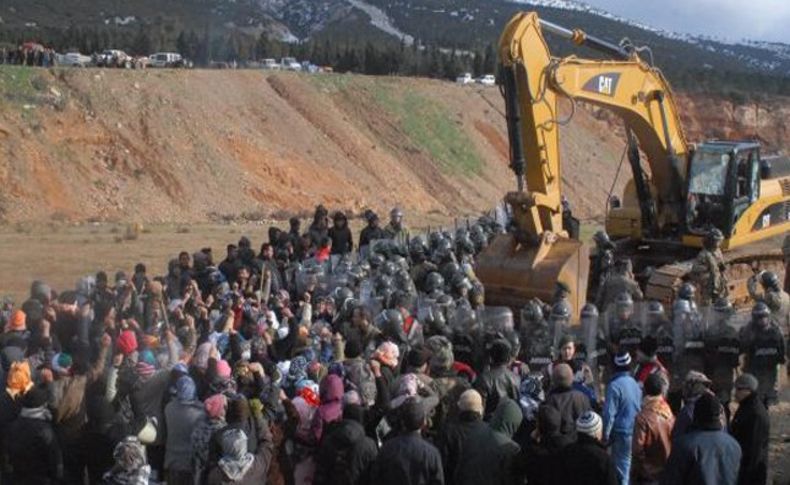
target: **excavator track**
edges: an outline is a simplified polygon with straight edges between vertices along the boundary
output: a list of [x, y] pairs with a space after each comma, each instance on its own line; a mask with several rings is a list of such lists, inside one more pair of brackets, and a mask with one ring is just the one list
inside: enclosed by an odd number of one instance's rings
[[[785, 279], [785, 270], [781, 248], [781, 242], [772, 238], [747, 248], [740, 248], [723, 254], [727, 265], [728, 297], [737, 310], [748, 307], [753, 303], [748, 292], [747, 283], [749, 278], [757, 272], [765, 270], [776, 272], [782, 282]], [[647, 282], [644, 295], [648, 299], [654, 299], [669, 305], [674, 299], [678, 289], [685, 281], [691, 281], [690, 275], [694, 260], [687, 260], [662, 266], [656, 269]]]

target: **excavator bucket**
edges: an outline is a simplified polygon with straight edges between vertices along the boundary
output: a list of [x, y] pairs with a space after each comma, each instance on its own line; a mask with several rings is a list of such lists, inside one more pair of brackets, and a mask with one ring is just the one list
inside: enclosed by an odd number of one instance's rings
[[580, 310], [586, 301], [586, 293], [589, 265], [589, 251], [586, 245], [579, 241], [558, 236], [547, 231], [540, 239], [537, 245], [526, 245], [518, 243], [512, 234], [504, 234], [497, 236], [479, 256], [476, 271], [477, 275], [485, 287], [485, 301], [487, 305], [511, 307], [516, 314], [531, 298], [538, 298], [545, 302], [551, 302], [554, 295], [556, 282], [561, 281], [569, 287], [574, 321], [578, 317]]

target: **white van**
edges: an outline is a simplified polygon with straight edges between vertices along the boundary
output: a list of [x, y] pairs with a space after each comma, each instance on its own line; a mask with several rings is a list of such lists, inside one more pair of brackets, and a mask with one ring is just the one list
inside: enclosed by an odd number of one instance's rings
[[162, 52], [160, 53], [156, 53], [149, 56], [149, 66], [152, 67], [162, 68], [179, 67], [183, 67], [184, 61], [180, 54], [171, 52]]
[[463, 73], [463, 74], [457, 77], [456, 79], [456, 83], [458, 84], [465, 85], [474, 83], [474, 80], [471, 73]]

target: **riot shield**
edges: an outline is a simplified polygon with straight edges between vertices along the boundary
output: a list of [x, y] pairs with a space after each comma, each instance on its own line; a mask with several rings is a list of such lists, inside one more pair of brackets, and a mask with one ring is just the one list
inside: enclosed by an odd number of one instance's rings
[[522, 322], [521, 335], [521, 360], [528, 364], [532, 375], [536, 374], [540, 375], [547, 366], [553, 361], [554, 355], [552, 350], [553, 346], [552, 334], [548, 322], [542, 318], [538, 320], [525, 320]]
[[570, 334], [570, 321], [566, 318], [552, 315], [549, 319], [549, 323], [552, 334], [552, 348], [556, 350], [558, 349], [560, 341], [564, 335]]
[[629, 318], [620, 321], [620, 326], [619, 333], [616, 340], [618, 351], [627, 351], [635, 358], [636, 352], [639, 348], [646, 331], [646, 317], [647, 303], [642, 301], [634, 302], [632, 312]]
[[689, 371], [693, 370], [705, 373], [705, 350], [704, 333], [705, 321], [702, 315], [694, 308], [689, 305], [676, 305], [673, 314], [673, 321], [676, 355], [679, 355], [679, 362], [682, 376]]
[[508, 307], [496, 307], [490, 306], [480, 309], [481, 314], [480, 317], [486, 331], [494, 332], [504, 334], [513, 330], [514, 328], [513, 311]]
[[584, 345], [584, 350], [586, 363], [593, 369], [597, 368], [597, 347], [599, 328], [599, 322], [600, 316], [596, 314], [590, 314], [588, 315], [582, 314], [580, 321], [579, 329], [580, 337], [577, 341]]
[[308, 291], [315, 295], [324, 295], [328, 294], [330, 288], [329, 279], [321, 266], [313, 265], [301, 265], [295, 269], [295, 278], [297, 291], [300, 295]]
[[477, 316], [475, 312], [467, 302], [462, 300], [456, 303], [456, 307], [450, 322], [451, 329], [456, 333], [470, 333], [476, 330], [478, 323]]

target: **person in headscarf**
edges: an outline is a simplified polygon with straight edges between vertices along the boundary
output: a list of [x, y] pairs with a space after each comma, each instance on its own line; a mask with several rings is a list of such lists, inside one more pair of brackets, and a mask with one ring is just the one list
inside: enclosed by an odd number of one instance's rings
[[328, 424], [342, 419], [342, 401], [344, 394], [344, 387], [341, 378], [335, 375], [330, 374], [321, 381], [319, 395], [321, 403], [316, 414], [313, 418], [311, 429], [315, 443], [320, 443], [324, 430]]
[[176, 383], [176, 399], [167, 404], [165, 411], [165, 416], [167, 432], [165, 450], [165, 467], [168, 485], [193, 485], [191, 434], [198, 424], [205, 420], [206, 414], [203, 406], [197, 399], [195, 384], [191, 377], [181, 376]]
[[12, 363], [8, 372], [6, 392], [12, 399], [16, 399], [20, 398], [34, 386], [31, 377], [31, 372], [29, 363], [26, 361]]
[[24, 339], [28, 338], [30, 334], [27, 329], [27, 317], [25, 312], [21, 310], [15, 310], [8, 319], [0, 336], [0, 348], [4, 346], [6, 342], [16, 337], [20, 337]]
[[248, 445], [249, 440], [245, 432], [239, 429], [231, 428], [221, 432], [221, 457], [208, 473], [207, 485], [221, 485], [228, 484], [257, 485], [267, 483], [267, 477], [274, 451], [272, 436], [268, 424], [262, 415], [260, 406], [252, 406], [252, 415], [256, 422], [257, 436], [257, 445], [255, 453], [250, 452]]
[[197, 426], [192, 433], [191, 437], [191, 441], [193, 461], [193, 471], [196, 485], [200, 485], [205, 483], [205, 476], [208, 466], [210, 440], [214, 433], [226, 426], [225, 416], [228, 402], [226, 397], [222, 394], [217, 394], [205, 399], [204, 406], [206, 413], [206, 419]]
[[22, 408], [22, 401], [24, 394], [30, 390], [33, 386], [30, 374], [30, 367], [27, 361], [11, 363], [6, 380], [6, 386], [4, 391], [0, 393], [0, 454], [4, 448], [4, 442], [7, 436], [7, 428], [18, 416]]
[[309, 399], [312, 392], [311, 387], [304, 386], [297, 397], [290, 401], [291, 416], [286, 439], [290, 440], [290, 460], [293, 466], [294, 483], [310, 483], [314, 477], [315, 467], [314, 455], [316, 448], [311, 429], [313, 423], [318, 410], [318, 395], [314, 396], [316, 401], [312, 403], [300, 394], [306, 394]]
[[116, 445], [113, 453], [114, 465], [103, 477], [101, 481], [102, 485], [148, 485], [151, 472], [151, 467], [148, 465], [144, 446], [140, 442], [137, 437], [129, 436]]

